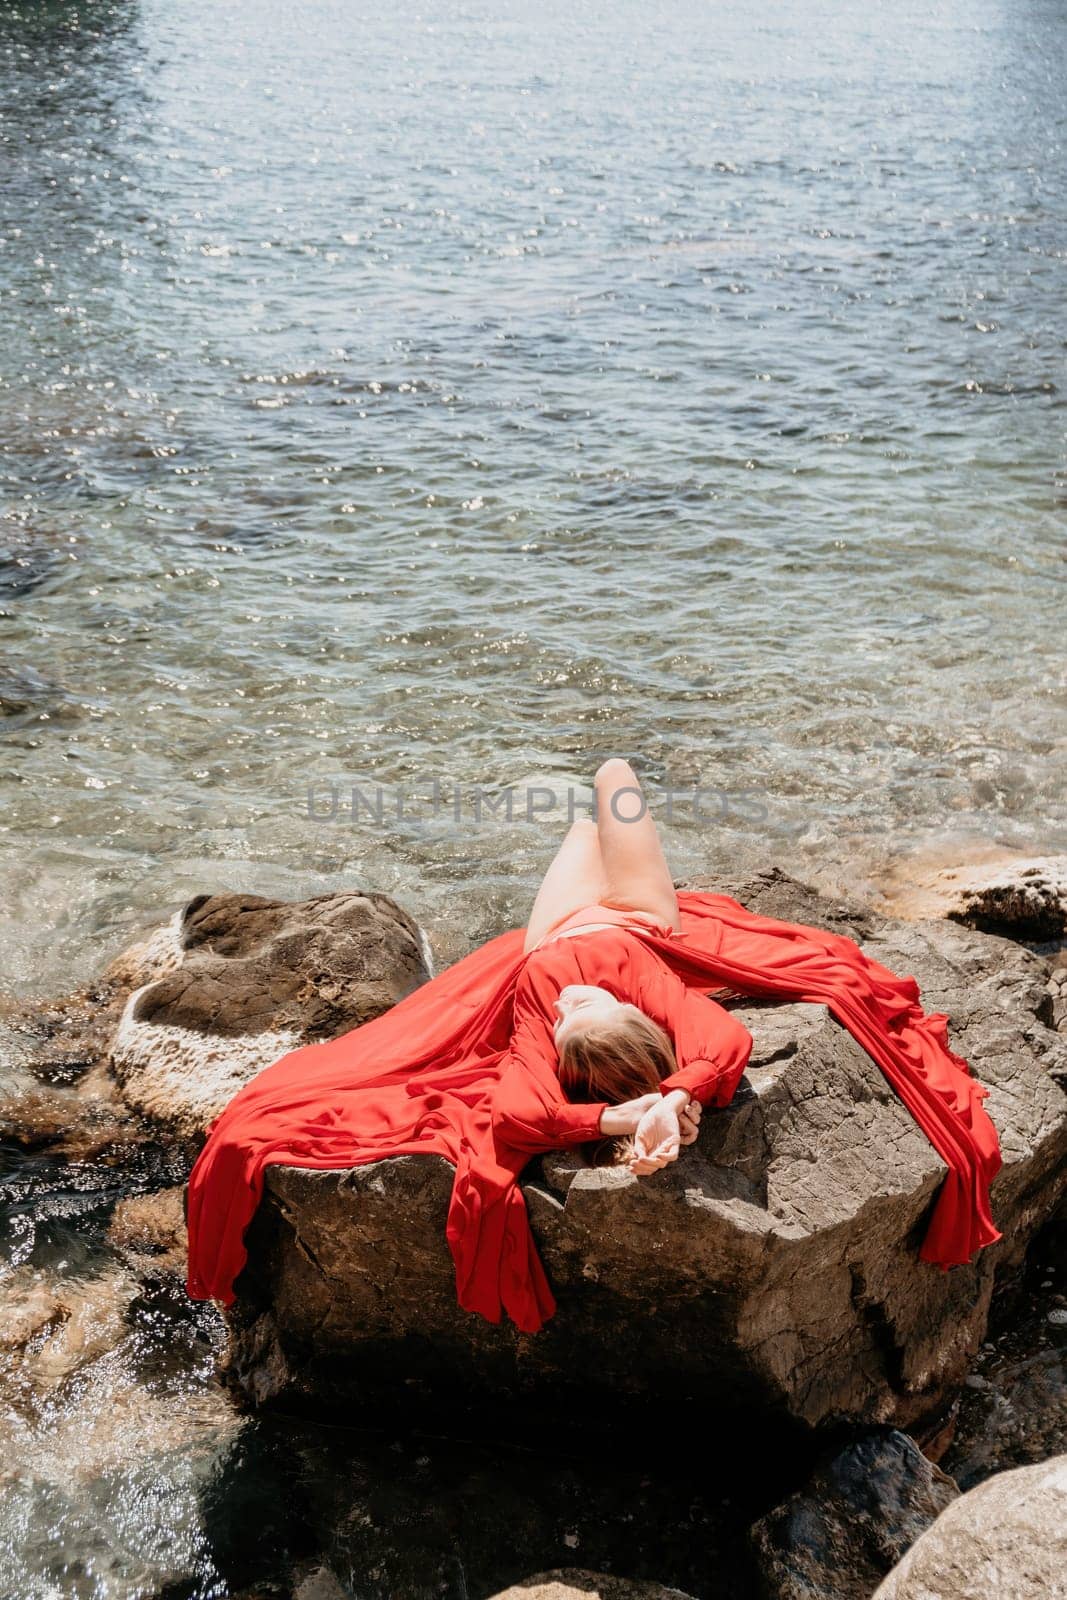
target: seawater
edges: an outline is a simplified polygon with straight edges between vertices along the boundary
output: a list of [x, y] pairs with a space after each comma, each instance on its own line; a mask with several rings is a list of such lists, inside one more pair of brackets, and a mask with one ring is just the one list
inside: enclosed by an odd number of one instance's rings
[[[720, 798], [660, 820], [679, 877], [779, 861], [806, 876], [864, 877], [910, 849], [973, 838], [1047, 850], [1065, 846], [1063, 616], [1064, 9], [1053, 0], [785, 1], [768, 8], [699, 4], [340, 3], [24, 3], [0, 11], [0, 426], [2, 430], [0, 964], [4, 992], [44, 996], [68, 989], [194, 893], [228, 888], [290, 897], [362, 884], [396, 894], [428, 929], [440, 962], [521, 921], [566, 821], [566, 801], [611, 753], [633, 758], [654, 804], [700, 784]], [[210, 1570], [190, 1478], [214, 1469], [160, 1423], [155, 1471], [140, 1502], [98, 1440], [49, 1455], [39, 1433], [8, 1536], [34, 1559], [61, 1482], [74, 1565], [97, 1549], [99, 1518], [130, 1504], [129, 1558], [67, 1593], [139, 1593]], [[66, 1274], [113, 1270], [99, 1226], [112, 1189], [14, 1159], [19, 1218], [6, 1259]], [[413, 792], [403, 816], [311, 815], [307, 784]], [[433, 782], [518, 796], [516, 813], [425, 817]], [[169, 1552], [144, 1535], [160, 1502], [178, 1519]], [[195, 1342], [174, 1393], [207, 1394]], [[535, 785], [560, 801], [527, 821], [522, 796]]]
[[1064, 15], [1058, 3], [952, 0], [937, 7], [795, 0], [765, 13], [726, 5], [282, 4], [8, 5], [0, 21], [4, 156], [2, 216], [5, 755], [0, 950], [10, 984], [42, 994], [92, 974], [127, 934], [193, 893], [224, 886], [286, 895], [363, 882], [400, 894], [454, 952], [490, 927], [521, 923], [565, 819], [422, 827], [317, 824], [307, 816], [306, 780], [585, 785], [604, 755], [630, 755], [649, 787], [703, 784], [759, 799], [663, 824], [678, 873], [741, 861], [867, 859], [950, 830], [1047, 847], [1064, 841], [1063, 523]]

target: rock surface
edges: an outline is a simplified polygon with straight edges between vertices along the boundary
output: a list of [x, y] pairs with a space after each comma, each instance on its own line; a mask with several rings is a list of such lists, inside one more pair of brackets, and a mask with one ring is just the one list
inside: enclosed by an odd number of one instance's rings
[[871, 1600], [1000, 1600], [1062, 1600], [1067, 1594], [1067, 1456], [1061, 1455], [1046, 1462], [997, 1474], [954, 1502], [918, 1540], [877, 1589]]
[[444, 1227], [453, 1169], [440, 1157], [404, 1157], [346, 1171], [268, 1168], [266, 1197], [248, 1233], [250, 1257], [230, 1313], [229, 1381], [254, 1402], [366, 1408], [404, 1396], [423, 1408], [507, 1396], [513, 1417], [524, 1403], [571, 1417], [655, 1391], [655, 1374], [668, 1374], [672, 1400], [791, 1422], [802, 1429], [838, 1422], [882, 1423], [918, 1432], [936, 1427], [983, 1340], [993, 1290], [1018, 1274], [1031, 1234], [1050, 1215], [1067, 1182], [1067, 1108], [1064, 1042], [1050, 1026], [1049, 964], [1029, 950], [948, 922], [905, 924], [829, 903], [778, 871], [767, 871], [746, 884], [718, 885], [758, 912], [848, 932], [879, 960], [918, 979], [927, 1009], [950, 1013], [953, 1044], [992, 1092], [985, 1104], [1000, 1132], [1005, 1164], [993, 1188], [993, 1211], [1005, 1237], [970, 1264], [943, 1274], [916, 1255], [945, 1167], [876, 1065], [821, 1006], [739, 1004], [736, 1009], [756, 1039], [751, 1064], [731, 1106], [704, 1119], [700, 1140], [652, 1179], [587, 1166], [582, 1151], [556, 1154], [528, 1166], [523, 1186], [538, 1247], [559, 1302], [558, 1314], [534, 1337], [458, 1311]]
[[410, 916], [385, 894], [348, 890], [296, 903], [232, 893], [201, 895], [114, 959], [98, 982], [48, 1004], [0, 1000], [0, 1137], [75, 1160], [128, 1158], [133, 1147], [164, 1138], [182, 1138], [190, 1165], [208, 1123], [250, 1077], [292, 1048], [346, 1032], [386, 1010], [431, 976], [434, 964], [426, 937]]
[[658, 1584], [610, 1576], [577, 1568], [557, 1570], [534, 1575], [529, 1579], [498, 1592], [491, 1600], [692, 1600], [681, 1591]]
[[893, 1429], [876, 1429], [838, 1450], [818, 1465], [803, 1487], [752, 1525], [748, 1534], [766, 1592], [777, 1600], [868, 1600], [873, 1588], [959, 1494], [955, 1482], [927, 1459], [908, 1436]]
[[1036, 856], [990, 847], [976, 850], [952, 864], [902, 861], [885, 885], [886, 904], [893, 914], [910, 918], [945, 917], [983, 931], [1039, 944], [1062, 939], [1067, 931], [1067, 858], [1060, 856]]
[[427, 979], [432, 969], [428, 948], [417, 924], [386, 895], [350, 891], [293, 903], [234, 893], [198, 897], [144, 950], [158, 974], [132, 991], [111, 1044], [110, 1064], [127, 1104], [188, 1134], [200, 1133], [240, 1087], [266, 1066], [302, 1044], [333, 1038], [382, 1013]]

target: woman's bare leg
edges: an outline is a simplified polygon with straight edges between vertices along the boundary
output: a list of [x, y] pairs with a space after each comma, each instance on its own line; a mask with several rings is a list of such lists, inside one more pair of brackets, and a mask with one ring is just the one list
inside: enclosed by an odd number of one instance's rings
[[680, 932], [681, 922], [676, 892], [655, 822], [647, 806], [639, 781], [630, 764], [621, 758], [611, 758], [603, 763], [594, 777], [597, 805], [597, 827], [606, 887], [600, 903], [625, 910], [646, 912]]
[[601, 903], [606, 883], [600, 851], [598, 825], [591, 818], [581, 818], [574, 821], [546, 872], [531, 909], [523, 951], [528, 952], [554, 923], [586, 904]]

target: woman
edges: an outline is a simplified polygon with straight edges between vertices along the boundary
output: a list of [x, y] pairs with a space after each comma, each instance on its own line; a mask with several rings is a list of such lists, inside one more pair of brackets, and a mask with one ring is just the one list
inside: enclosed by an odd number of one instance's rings
[[[633, 1135], [632, 1141], [614, 1144], [616, 1159], [626, 1157], [630, 1172], [645, 1176], [677, 1158], [680, 1146], [696, 1140], [702, 1103], [695, 1090], [708, 1087], [700, 1072], [681, 1076], [672, 1038], [674, 1028], [693, 1031], [695, 1048], [703, 1033], [733, 1037], [731, 1095], [751, 1050], [751, 1038], [718, 1007], [672, 983], [661, 963], [645, 963], [636, 971], [631, 953], [627, 984], [602, 984], [564, 983], [553, 1000], [553, 985], [562, 974], [553, 963], [540, 983], [532, 979], [544, 1015], [545, 1003], [558, 1016], [553, 1028], [557, 1075], [568, 1101], [599, 1104], [598, 1132], [607, 1135]], [[594, 778], [596, 820], [575, 820], [545, 875], [531, 911], [522, 950], [528, 957], [567, 937], [597, 940], [590, 956], [596, 969], [617, 943], [618, 931], [637, 938], [681, 936], [681, 917], [677, 896], [654, 821], [631, 765], [615, 757], [600, 766]], [[515, 1120], [504, 1104], [506, 1093], [497, 1097], [498, 1119], [506, 1126]], [[519, 1028], [528, 1020], [520, 997], [515, 1017]]]
[[497, 1323], [505, 1310], [522, 1331], [535, 1332], [556, 1307], [530, 1232], [518, 1175], [534, 1153], [618, 1139], [631, 1171], [640, 1176], [657, 1172], [696, 1136], [701, 1107], [728, 1105], [744, 1072], [752, 1042], [747, 1030], [706, 990], [824, 1003], [877, 1063], [948, 1166], [919, 1255], [945, 1270], [1001, 1237], [990, 1215], [988, 1186], [1002, 1163], [996, 1131], [981, 1103], [988, 1093], [947, 1043], [947, 1017], [922, 1013], [915, 979], [896, 976], [841, 935], [754, 914], [726, 895], [676, 892], [632, 767], [613, 758], [596, 773], [597, 820], [572, 825], [538, 892], [527, 929], [500, 934], [374, 1020], [334, 1040], [294, 1050], [257, 1075], [213, 1122], [188, 1184], [189, 1295], [230, 1303], [245, 1258], [244, 1232], [258, 1204], [267, 1164], [340, 1169], [402, 1154], [442, 1154], [456, 1167], [446, 1231], [461, 1306]]

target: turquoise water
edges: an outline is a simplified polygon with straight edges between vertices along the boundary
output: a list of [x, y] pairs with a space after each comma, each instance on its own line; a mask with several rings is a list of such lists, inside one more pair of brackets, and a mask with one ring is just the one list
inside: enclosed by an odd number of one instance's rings
[[[1064, 11], [1054, 0], [635, 5], [401, 4], [26, 4], [0, 11], [0, 310], [2, 731], [0, 992], [50, 996], [96, 974], [113, 953], [195, 893], [228, 888], [294, 897], [355, 884], [394, 892], [428, 929], [441, 964], [525, 916], [541, 872], [600, 760], [619, 753], [636, 761], [679, 876], [778, 861], [817, 881], [863, 885], [907, 851], [981, 839], [1047, 850], [1067, 847], [1064, 757]], [[105, 1331], [42, 1398], [23, 1375], [4, 1403], [20, 1462], [0, 1540], [20, 1597], [225, 1594], [257, 1564], [220, 1532], [245, 1504], [276, 1527], [272, 1572], [291, 1556], [271, 1472], [232, 1475], [233, 1453], [258, 1449], [216, 1399], [209, 1312], [137, 1299], [103, 1238], [117, 1177], [16, 1159], [4, 1274], [34, 1269], [84, 1290]], [[386, 791], [386, 814], [322, 818], [331, 786]], [[474, 791], [515, 796], [515, 815], [475, 814]]]

